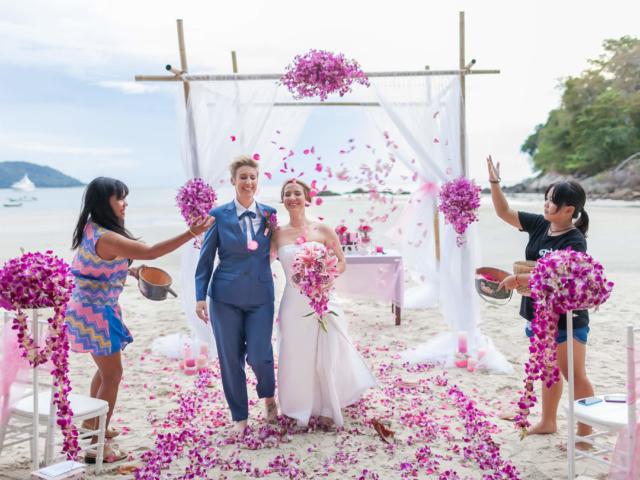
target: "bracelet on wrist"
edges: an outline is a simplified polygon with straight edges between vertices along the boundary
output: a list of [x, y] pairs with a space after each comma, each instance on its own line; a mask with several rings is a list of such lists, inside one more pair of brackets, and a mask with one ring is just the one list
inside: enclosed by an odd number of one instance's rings
[[189, 232], [195, 237], [197, 237], [197, 233], [196, 235], [191, 229], [191, 226], [189, 226]]
[[497, 181], [489, 180], [490, 183], [495, 184], [499, 184], [501, 182], [501, 178], [499, 177]]

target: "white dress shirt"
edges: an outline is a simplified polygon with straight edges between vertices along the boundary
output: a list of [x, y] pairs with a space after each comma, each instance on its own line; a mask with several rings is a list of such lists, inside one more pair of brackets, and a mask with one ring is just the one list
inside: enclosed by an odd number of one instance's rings
[[[260, 227], [261, 223], [260, 213], [257, 207], [255, 200], [251, 204], [248, 209], [243, 207], [236, 198], [234, 201], [238, 218], [246, 211], [255, 212], [257, 217], [250, 219], [252, 220], [254, 232], [257, 234]], [[239, 219], [239, 223], [241, 230], [245, 231], [247, 238], [247, 244], [251, 242], [253, 239], [251, 236], [251, 228], [248, 223], [249, 217], [245, 217], [241, 222]]]

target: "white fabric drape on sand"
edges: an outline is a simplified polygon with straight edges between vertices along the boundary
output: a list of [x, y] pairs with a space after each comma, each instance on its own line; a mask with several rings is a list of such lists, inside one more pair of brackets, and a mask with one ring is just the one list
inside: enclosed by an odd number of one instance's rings
[[475, 270], [479, 256], [476, 225], [471, 225], [465, 233], [466, 241], [462, 247], [456, 246], [456, 234], [451, 225], [445, 225], [440, 214], [440, 263], [436, 258], [434, 228], [434, 221], [437, 204], [437, 191], [436, 184], [452, 180], [462, 175], [461, 152], [465, 151], [466, 171], [469, 171], [467, 143], [461, 144], [462, 94], [459, 75], [446, 76], [380, 77], [371, 79], [371, 89], [381, 108], [363, 107], [376, 127], [389, 135], [393, 154], [413, 171], [417, 173], [422, 186], [412, 195], [399, 221], [387, 234], [395, 243], [401, 245], [406, 265], [413, 265], [412, 278], [420, 285], [405, 293], [405, 308], [429, 308], [438, 305], [451, 331], [438, 334], [427, 342], [408, 349], [400, 354], [403, 360], [413, 363], [433, 361], [452, 365], [457, 346], [458, 331], [467, 331], [469, 350], [476, 359], [478, 348], [487, 350], [486, 356], [479, 360], [477, 372], [488, 370], [498, 373], [513, 373], [513, 367], [478, 328], [480, 320], [479, 303], [474, 284]]
[[[176, 94], [176, 109], [180, 152], [186, 176], [190, 179], [200, 177], [216, 189], [230, 178], [228, 167], [235, 156], [242, 154], [259, 154], [261, 172], [272, 171], [289, 152], [278, 149], [281, 144], [293, 148], [305, 125], [308, 117], [315, 106], [273, 108], [276, 96], [277, 85], [275, 81], [257, 79], [238, 81], [231, 76], [229, 80], [191, 82], [188, 103], [186, 107], [182, 84]], [[190, 242], [184, 246], [180, 275], [182, 293], [181, 298], [192, 340], [209, 344], [212, 357], [217, 356], [211, 324], [205, 324], [195, 315], [195, 273], [200, 251]], [[180, 358], [183, 343], [192, 343], [183, 335], [173, 335], [155, 340], [152, 350], [156, 353]], [[217, 200], [225, 203], [233, 199], [229, 198]], [[274, 139], [278, 141], [278, 146], [273, 144]], [[184, 75], [185, 80], [189, 80], [189, 75]]]
[[[459, 331], [467, 331], [469, 349], [476, 357], [478, 348], [487, 349], [486, 355], [477, 365], [495, 373], [513, 373], [513, 368], [479, 329], [479, 305], [474, 283], [478, 241], [475, 224], [467, 229], [465, 246], [457, 248], [454, 229], [440, 220], [440, 262], [436, 260], [435, 239], [433, 228], [436, 208], [437, 185], [461, 176], [460, 152], [468, 147], [460, 142], [460, 123], [462, 98], [459, 76], [383, 77], [372, 78], [370, 91], [381, 107], [363, 107], [380, 132], [386, 132], [397, 147], [392, 148], [393, 154], [419, 176], [421, 186], [411, 197], [398, 223], [388, 234], [402, 249], [405, 265], [412, 265], [411, 276], [419, 286], [406, 292], [405, 308], [430, 308], [438, 305], [450, 329], [425, 343], [411, 348], [401, 354], [403, 359], [412, 363], [434, 361], [452, 365]], [[288, 145], [292, 150], [314, 106], [273, 108], [277, 87], [273, 80], [235, 80], [230, 75], [229, 80], [191, 82], [187, 110], [182, 89], [177, 91], [176, 104], [181, 157], [188, 178], [201, 177], [215, 188], [228, 178], [228, 165], [235, 156], [242, 153], [259, 153], [262, 172], [277, 168], [287, 154], [271, 143], [278, 129], [278, 145]], [[190, 243], [185, 246], [181, 271], [182, 300], [189, 327], [196, 340], [208, 342], [215, 353], [211, 328], [196, 317], [194, 275], [199, 253]]]

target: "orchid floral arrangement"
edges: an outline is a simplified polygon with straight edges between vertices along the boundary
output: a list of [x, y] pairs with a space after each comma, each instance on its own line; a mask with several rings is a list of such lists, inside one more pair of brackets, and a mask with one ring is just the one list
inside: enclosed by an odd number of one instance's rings
[[529, 278], [529, 286], [535, 309], [535, 314], [531, 328], [534, 334], [530, 341], [530, 360], [525, 366], [527, 377], [525, 381], [525, 391], [518, 404], [520, 411], [516, 419], [518, 427], [522, 430], [522, 437], [526, 436], [526, 429], [529, 425], [527, 417], [536, 400], [533, 385], [535, 380], [541, 379], [549, 388], [560, 379], [560, 374], [556, 358], [557, 336], [559, 315], [573, 310], [581, 310], [600, 307], [610, 296], [614, 284], [606, 280], [602, 265], [585, 253], [577, 252], [569, 248], [552, 252], [539, 260]]
[[370, 86], [368, 79], [356, 61], [346, 59], [343, 54], [336, 55], [331, 52], [311, 49], [309, 53], [294, 58], [293, 65], [288, 65], [286, 74], [280, 80], [293, 95], [296, 100], [319, 96], [322, 101], [326, 100], [329, 94], [337, 93], [341, 96], [351, 91], [351, 83], [356, 82], [366, 86]]
[[[206, 217], [212, 208], [216, 206], [217, 195], [214, 189], [200, 178], [195, 178], [187, 181], [183, 186], [179, 188], [176, 197], [176, 206], [178, 206], [183, 217], [189, 226], [198, 220]], [[194, 248], [200, 249], [204, 234], [200, 234], [194, 243]]]
[[[39, 366], [51, 359], [54, 367], [51, 373], [55, 378], [54, 384], [57, 388], [53, 402], [57, 408], [58, 424], [61, 428], [63, 435], [63, 450], [69, 460], [77, 460], [79, 448], [77, 438], [78, 434], [72, 420], [73, 415], [68, 397], [70, 391], [68, 355], [69, 346], [64, 323], [67, 304], [71, 296], [74, 285], [69, 266], [62, 260], [52, 254], [52, 250], [45, 253], [30, 253], [8, 261], [0, 271], [0, 307], [10, 311], [16, 310], [16, 317], [13, 321], [13, 330], [17, 330], [17, 336], [24, 356], [33, 367]], [[28, 330], [27, 316], [22, 310], [30, 308], [54, 308], [54, 316], [47, 321], [50, 325], [45, 347], [41, 351]]]
[[314, 311], [305, 316], [316, 314], [318, 321], [325, 332], [327, 332], [325, 317], [328, 312], [336, 317], [337, 314], [327, 309], [330, 297], [335, 288], [335, 280], [340, 274], [337, 265], [338, 258], [325, 247], [313, 242], [303, 244], [294, 256], [291, 268], [293, 285], [310, 299], [310, 304]]
[[478, 210], [480, 206], [481, 192], [481, 188], [475, 184], [475, 182], [464, 177], [464, 175], [452, 181], [444, 183], [439, 194], [440, 204], [437, 209], [444, 214], [445, 224], [451, 224], [457, 233], [456, 242], [458, 247], [462, 246], [465, 242], [464, 234], [470, 224], [478, 221]]
[[266, 227], [264, 232], [264, 236], [266, 236], [269, 232], [270, 231], [276, 231], [280, 229], [278, 225], [277, 217], [276, 213], [272, 213], [265, 211], [264, 214], [266, 222]]

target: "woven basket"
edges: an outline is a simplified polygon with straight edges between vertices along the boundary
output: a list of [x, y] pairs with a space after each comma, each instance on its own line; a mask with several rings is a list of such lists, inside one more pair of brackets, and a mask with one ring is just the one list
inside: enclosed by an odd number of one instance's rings
[[[536, 261], [516, 261], [513, 266], [514, 270], [514, 274], [528, 274], [532, 272], [536, 265]], [[519, 284], [517, 287], [517, 291], [520, 295], [531, 297], [531, 289], [523, 286]]]

